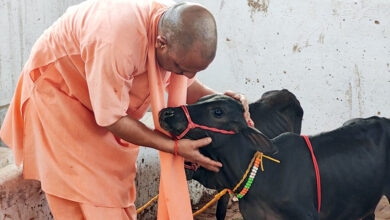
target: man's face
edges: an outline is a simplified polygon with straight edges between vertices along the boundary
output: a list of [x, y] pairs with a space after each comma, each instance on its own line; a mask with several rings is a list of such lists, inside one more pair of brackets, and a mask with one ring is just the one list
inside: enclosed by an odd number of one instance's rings
[[156, 51], [156, 56], [159, 64], [162, 68], [166, 70], [177, 74], [186, 76], [188, 78], [193, 78], [196, 74], [198, 72], [202, 70], [206, 69], [210, 62], [206, 62], [201, 56], [198, 50], [194, 47], [188, 51], [181, 51], [173, 48], [165, 47], [162, 48], [157, 46]]

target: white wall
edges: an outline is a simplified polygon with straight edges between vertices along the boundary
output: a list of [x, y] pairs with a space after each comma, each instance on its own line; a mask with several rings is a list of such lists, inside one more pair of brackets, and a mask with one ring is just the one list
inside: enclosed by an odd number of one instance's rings
[[42, 0], [0, 0], [0, 29], [2, 34], [0, 34], [0, 106], [7, 105], [11, 99], [21, 70], [29, 55], [32, 46], [35, 41], [47, 27], [51, 25], [66, 9], [69, 6], [82, 1], [80, 0], [52, 0], [48, 1]]
[[312, 134], [337, 127], [350, 118], [377, 115], [390, 117], [390, 2], [386, 0], [327, 1], [303, 0], [294, 1], [284, 0], [212, 1], [200, 0], [199, 2], [209, 7], [216, 18], [218, 27], [219, 41], [217, 57], [207, 70], [199, 74], [199, 78], [209, 86], [220, 91], [231, 89], [244, 93], [252, 101], [258, 99], [263, 92], [273, 89], [287, 88], [297, 95], [305, 111], [303, 126], [303, 133]]
[[[45, 29], [49, 26], [65, 11], [67, 7], [82, 0], [52, 0], [48, 1], [44, 0], [0, 0], [0, 86], [0, 124], [2, 124], [6, 111], [11, 100], [21, 71], [29, 55], [32, 46], [35, 41]], [[0, 139], [0, 146], [2, 142]]]

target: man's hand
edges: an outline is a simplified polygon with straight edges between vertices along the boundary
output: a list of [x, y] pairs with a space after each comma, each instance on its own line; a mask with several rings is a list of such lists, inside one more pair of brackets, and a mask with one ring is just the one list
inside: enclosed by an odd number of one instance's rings
[[220, 167], [222, 167], [222, 164], [220, 162], [214, 161], [207, 157], [203, 155], [199, 152], [199, 148], [207, 145], [211, 143], [211, 138], [203, 138], [198, 140], [194, 140], [184, 139], [178, 140], [178, 154], [187, 160], [192, 161], [190, 162], [196, 163], [205, 168], [212, 171], [217, 172], [218, 172]]
[[235, 99], [240, 101], [242, 104], [244, 108], [244, 115], [245, 119], [250, 126], [254, 126], [254, 123], [250, 117], [249, 106], [246, 97], [242, 94], [236, 93], [232, 91], [227, 91], [223, 94], [229, 96]]
[[[149, 147], [166, 152], [170, 153], [174, 153], [174, 141], [169, 137], [165, 135], [160, 132], [152, 130], [139, 121], [134, 119], [130, 116], [125, 116], [120, 119], [112, 125], [108, 126], [107, 125], [107, 129], [117, 136], [131, 143], [142, 146]], [[199, 148], [207, 145], [211, 143], [211, 138], [202, 138], [204, 139], [195, 140], [183, 139], [178, 141], [177, 152], [179, 155], [192, 162], [197, 163], [207, 169], [218, 173], [220, 167], [223, 165], [219, 162], [214, 161], [207, 157], [203, 155], [199, 152]]]

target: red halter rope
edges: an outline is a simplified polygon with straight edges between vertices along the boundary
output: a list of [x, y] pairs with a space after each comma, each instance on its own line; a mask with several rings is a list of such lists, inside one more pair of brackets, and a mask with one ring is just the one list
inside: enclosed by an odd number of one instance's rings
[[202, 125], [197, 124], [192, 121], [190, 115], [186, 106], [185, 105], [181, 105], [183, 106], [180, 106], [183, 110], [186, 116], [188, 123], [187, 128], [178, 136], [175, 137], [178, 139], [180, 139], [187, 134], [189, 130], [197, 127], [206, 130], [208, 130], [225, 134], [237, 134], [233, 131], [230, 131], [214, 128]]
[[321, 188], [320, 175], [317, 161], [315, 156], [313, 150], [311, 143], [308, 137], [304, 135], [301, 135], [305, 140], [308, 147], [310, 151], [314, 167], [316, 176], [317, 190], [317, 196], [318, 208], [318, 212], [320, 212], [321, 204]]
[[[175, 155], [177, 155], [177, 141], [187, 134], [190, 129], [198, 127], [199, 128], [212, 131], [221, 133], [226, 134], [235, 134], [235, 132], [234, 131], [230, 131], [224, 130], [219, 129], [206, 126], [197, 124], [192, 121], [187, 108], [186, 105], [181, 105], [183, 106], [180, 106], [185, 114], [188, 122], [187, 128], [178, 136], [176, 136], [175, 147]], [[185, 163], [184, 167], [187, 169], [190, 169], [196, 171], [199, 167], [199, 165], [195, 163], [190, 164], [192, 165], [186, 165]], [[254, 127], [254, 124], [252, 120], [250, 119], [249, 118], [248, 125]]]

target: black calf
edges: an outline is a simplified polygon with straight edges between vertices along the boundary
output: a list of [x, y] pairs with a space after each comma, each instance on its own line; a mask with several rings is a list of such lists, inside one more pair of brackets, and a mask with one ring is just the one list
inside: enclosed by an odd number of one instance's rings
[[[298, 100], [294, 94], [285, 89], [282, 90], [274, 90], [265, 92], [259, 100], [253, 103], [249, 104], [249, 109], [251, 117], [255, 124], [255, 127], [269, 138], [273, 138], [285, 132], [293, 132], [300, 135], [303, 115], [303, 110]], [[229, 200], [229, 195], [226, 194], [218, 201], [216, 213], [216, 220], [224, 220], [226, 215], [227, 207]], [[196, 176], [198, 174], [191, 174]]]
[[[372, 214], [378, 202], [382, 195], [390, 195], [389, 151], [390, 143], [390, 120], [383, 118], [373, 117], [365, 119], [357, 119], [338, 129], [310, 137], [320, 170], [322, 190], [322, 201], [321, 212], [317, 213], [317, 198], [315, 174], [310, 153], [302, 137], [292, 133], [285, 133], [271, 140], [258, 131], [247, 126], [245, 120], [241, 116], [243, 112], [242, 106], [237, 101], [225, 96], [212, 96], [187, 107], [194, 122], [227, 130], [235, 130], [237, 134], [229, 135], [210, 132], [199, 129], [193, 129], [186, 136], [195, 139], [207, 136], [213, 137], [213, 141], [210, 145], [201, 149], [201, 153], [223, 163], [223, 167], [218, 174], [200, 168], [194, 178], [207, 187], [219, 190], [226, 188], [232, 189], [241, 178], [255, 152], [260, 151], [272, 156], [281, 161], [279, 164], [265, 160], [264, 164], [265, 172], [259, 171], [248, 193], [239, 201], [240, 211], [245, 219], [292, 219], [296, 220], [315, 219], [333, 220], [338, 219], [360, 219]], [[176, 135], [180, 133], [187, 123], [181, 108], [174, 108], [174, 113], [172, 117], [161, 120], [162, 127]], [[224, 114], [214, 114], [218, 111]]]
[[252, 120], [255, 122], [255, 127], [269, 138], [273, 138], [283, 133], [288, 132], [292, 132], [300, 135], [301, 129], [303, 113], [303, 110], [298, 100], [294, 94], [285, 89], [281, 90], [277, 90], [269, 91], [263, 94], [261, 98], [257, 101], [248, 105]]
[[[249, 104], [249, 109], [251, 117], [255, 124], [255, 127], [269, 138], [273, 138], [285, 132], [292, 132], [300, 134], [303, 114], [303, 109], [294, 94], [285, 89], [281, 90], [274, 90], [265, 92], [259, 100], [253, 103]], [[229, 195], [221, 197], [217, 205], [216, 216], [217, 220], [221, 220], [225, 219], [227, 207], [229, 200]], [[187, 179], [192, 179], [192, 177], [198, 175], [192, 170], [186, 170]]]

